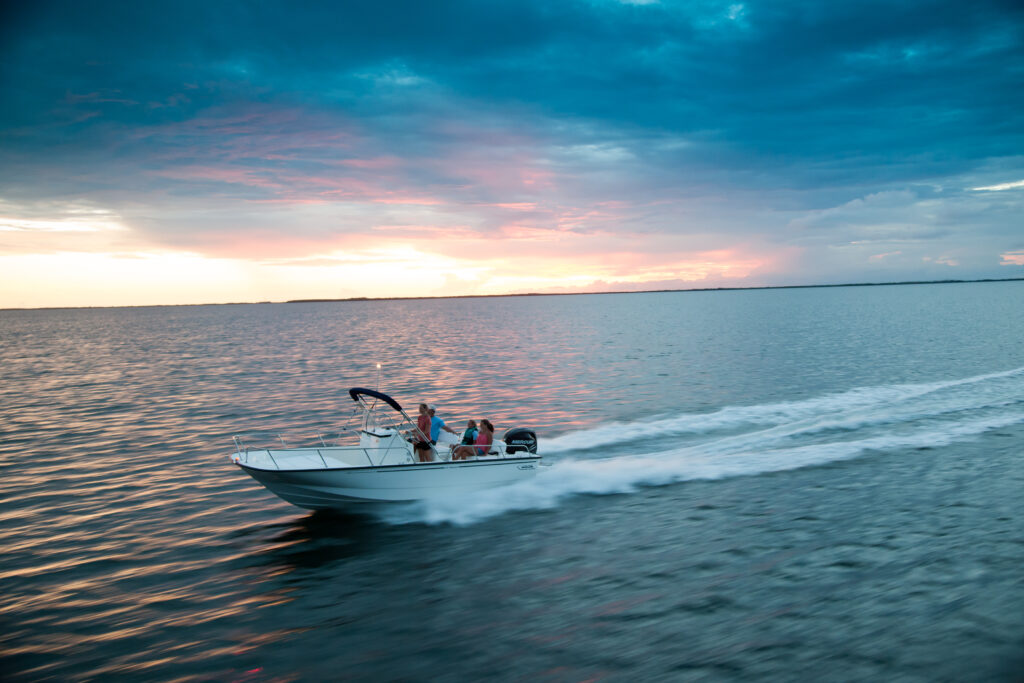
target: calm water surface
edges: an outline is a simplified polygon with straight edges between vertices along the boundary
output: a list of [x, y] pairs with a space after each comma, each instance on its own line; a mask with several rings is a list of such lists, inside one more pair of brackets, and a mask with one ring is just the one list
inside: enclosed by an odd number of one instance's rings
[[[0, 312], [0, 672], [9, 680], [473, 680], [1023, 680], [1024, 671], [1024, 282], [981, 284], [487, 299]], [[384, 364], [381, 388], [406, 405], [431, 400], [451, 422], [487, 416], [498, 428], [535, 426], [548, 467], [526, 485], [371, 516], [310, 513], [276, 499], [229, 463], [232, 434], [300, 443], [337, 430], [352, 411], [347, 387], [376, 385], [376, 362]]]

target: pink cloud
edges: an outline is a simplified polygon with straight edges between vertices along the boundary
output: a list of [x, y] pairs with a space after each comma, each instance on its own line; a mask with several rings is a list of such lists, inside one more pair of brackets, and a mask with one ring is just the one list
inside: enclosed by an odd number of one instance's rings
[[504, 209], [522, 211], [532, 211], [537, 209], [537, 202], [509, 202], [507, 203], [498, 203], [486, 204], [483, 206], [489, 206]]
[[333, 153], [348, 153], [357, 141], [354, 124], [299, 109], [250, 104], [244, 110], [223, 107], [211, 109], [198, 116], [184, 121], [136, 129], [132, 134], [132, 139], [164, 146], [159, 157], [167, 163], [180, 158], [194, 159], [199, 156], [211, 162], [215, 160], [222, 163], [246, 159], [317, 159]]
[[188, 244], [180, 245], [213, 257], [264, 261], [268, 259], [300, 259], [340, 251], [374, 248], [382, 245], [380, 239], [371, 233], [365, 234], [336, 233], [328, 235], [305, 236], [272, 229], [258, 229], [250, 228], [242, 235], [231, 232], [218, 232], [208, 231], [188, 237]]
[[546, 187], [544, 188], [554, 187], [556, 175], [552, 172], [543, 170], [531, 169], [525, 169], [521, 171], [520, 176], [523, 184], [532, 187]]
[[265, 176], [262, 171], [237, 167], [189, 165], [185, 166], [176, 166], [169, 169], [158, 171], [154, 174], [162, 177], [192, 181], [201, 180], [254, 187], [281, 189], [284, 185]]
[[[306, 204], [324, 201], [362, 201], [385, 205], [460, 206], [471, 213], [478, 206], [480, 224], [490, 224], [494, 218], [486, 216], [486, 210], [532, 212], [547, 204], [543, 199], [555, 190], [556, 174], [548, 168], [542, 143], [504, 127], [504, 122], [474, 126], [441, 124], [437, 134], [454, 142], [442, 148], [446, 153], [416, 160], [380, 151], [382, 141], [360, 135], [358, 124], [300, 108], [250, 104], [245, 107], [214, 107], [187, 121], [141, 129], [134, 133], [136, 141], [157, 146], [157, 168], [151, 175], [183, 181], [222, 183], [226, 186], [202, 188], [225, 197], [233, 193], [243, 201]], [[550, 217], [549, 224], [563, 222], [562, 229], [575, 229], [582, 223], [602, 219], [598, 212], [582, 215], [564, 211]], [[615, 211], [615, 204], [607, 204], [597, 209]], [[487, 144], [469, 144], [475, 139]]]
[[353, 168], [379, 170], [384, 169], [392, 169], [398, 167], [403, 163], [400, 158], [389, 156], [379, 156], [381, 157], [367, 158], [345, 159], [334, 162], [339, 165]]
[[1001, 257], [1000, 265], [1024, 265], [1024, 250], [1017, 251], [1012, 251], [1003, 253], [999, 256]]
[[426, 251], [439, 240], [466, 241], [480, 239], [480, 234], [466, 225], [395, 224], [372, 225], [372, 230], [379, 234], [392, 236], [407, 240], [425, 240], [422, 246], [427, 247]]
[[401, 196], [388, 194], [388, 196], [370, 198], [370, 201], [383, 204], [398, 204], [425, 205], [431, 206], [440, 205], [446, 203], [442, 200], [437, 198], [429, 197]]
[[515, 240], [551, 241], [557, 239], [563, 235], [562, 231], [548, 228], [534, 227], [528, 225], [514, 224], [500, 226], [500, 234], [505, 238]]
[[871, 255], [868, 260], [876, 261], [880, 261], [892, 256], [896, 256], [902, 254], [902, 251], [895, 251]]
[[153, 172], [155, 176], [193, 182], [208, 181], [246, 188], [255, 188], [269, 192], [274, 196], [249, 199], [256, 202], [293, 203], [297, 205], [320, 203], [331, 201], [349, 202], [353, 201], [397, 205], [439, 206], [448, 203], [443, 198], [391, 189], [384, 180], [358, 177], [352, 175], [306, 174], [290, 169], [254, 168], [232, 165], [180, 165]]

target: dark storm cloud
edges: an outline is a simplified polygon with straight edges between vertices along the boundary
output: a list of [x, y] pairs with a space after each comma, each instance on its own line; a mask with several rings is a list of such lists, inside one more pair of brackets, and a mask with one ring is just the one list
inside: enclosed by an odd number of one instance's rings
[[859, 169], [902, 177], [947, 173], [981, 158], [1020, 149], [1024, 127], [1021, 88], [1023, 14], [1016, 4], [932, 2], [904, 3], [682, 3], [678, 4], [410, 2], [292, 4], [199, 2], [158, 7], [139, 3], [46, 3], [11, 9], [4, 23], [3, 127], [24, 133], [5, 136], [7, 145], [33, 152], [45, 146], [100, 144], [115, 127], [181, 120], [206, 107], [232, 100], [289, 103], [342, 112], [370, 119], [416, 102], [394, 102], [364, 76], [379, 71], [408, 72], [460, 97], [526, 106], [541, 115], [599, 122], [619, 130], [694, 137], [697, 146], [678, 158], [653, 158], [657, 166], [693, 164], [737, 171], [818, 160], [820, 164], [769, 184], [856, 183]]

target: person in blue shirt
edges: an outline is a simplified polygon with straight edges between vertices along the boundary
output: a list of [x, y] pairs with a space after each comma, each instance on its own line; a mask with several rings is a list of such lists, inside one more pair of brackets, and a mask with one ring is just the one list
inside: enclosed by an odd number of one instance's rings
[[431, 420], [430, 433], [431, 444], [436, 445], [441, 429], [445, 430], [456, 436], [459, 434], [456, 431], [448, 427], [441, 418], [436, 416], [436, 409], [434, 405], [428, 407], [428, 414]]

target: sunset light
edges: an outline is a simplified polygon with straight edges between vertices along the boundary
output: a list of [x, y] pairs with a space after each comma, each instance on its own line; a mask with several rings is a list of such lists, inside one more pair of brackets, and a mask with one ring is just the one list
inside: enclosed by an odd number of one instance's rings
[[175, 0], [17, 0], [0, 5], [0, 674], [2, 681], [431, 681], [446, 682], [1011, 681], [1024, 670], [1024, 3], [1004, 0], [372, 0]]
[[[528, 4], [489, 11], [484, 4], [413, 12], [435, 30], [417, 32], [383, 9], [339, 23], [268, 6], [254, 15], [203, 8], [188, 24], [112, 6], [96, 13], [72, 4], [55, 13], [25, 8], [8, 18], [4, 44], [5, 104], [0, 120], [0, 307], [65, 306], [600, 291], [1020, 277], [1024, 194], [1013, 99], [1007, 63], [1015, 54], [1002, 21], [979, 11], [955, 39], [930, 25], [901, 20], [885, 35], [794, 46], [784, 38], [792, 22], [821, 21], [817, 34], [840, 30], [837, 24], [748, 4], [607, 3], [568, 5], [559, 13]], [[295, 43], [267, 39], [263, 26], [276, 26]]]

